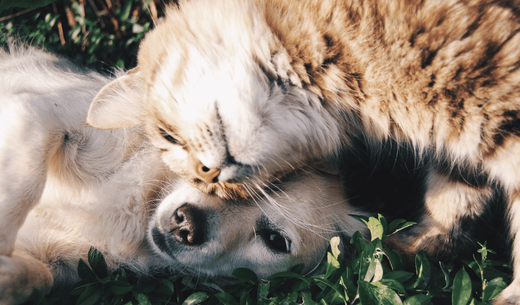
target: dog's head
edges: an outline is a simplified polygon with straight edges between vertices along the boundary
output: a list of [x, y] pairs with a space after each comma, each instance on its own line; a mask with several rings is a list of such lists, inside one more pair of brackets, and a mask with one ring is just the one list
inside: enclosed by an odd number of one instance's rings
[[300, 171], [289, 177], [268, 192], [254, 198], [229, 202], [214, 196], [208, 196], [189, 184], [181, 180], [173, 192], [160, 203], [149, 225], [148, 238], [154, 249], [172, 266], [182, 272], [203, 277], [229, 277], [234, 269], [245, 266], [264, 278], [276, 272], [286, 270], [295, 264], [304, 264], [304, 272], [308, 272], [317, 266], [327, 247], [332, 236], [342, 236], [342, 248], [348, 252], [350, 238], [355, 231], [366, 232], [366, 228], [348, 214], [356, 212], [344, 201], [337, 177], [309, 172]]
[[117, 128], [135, 126], [146, 126], [147, 134], [151, 141], [162, 153], [163, 159], [171, 169], [204, 192], [226, 198], [250, 197], [266, 185], [303, 164], [323, 159], [335, 151], [339, 144], [338, 124], [316, 95], [303, 88], [297, 75], [291, 66], [291, 58], [268, 26], [262, 9], [244, 1], [209, 1], [183, 1], [179, 7], [169, 7], [165, 20], [149, 33], [141, 44], [138, 56], [138, 68], [106, 86], [95, 99], [90, 109], [87, 121], [90, 125], [100, 128]]

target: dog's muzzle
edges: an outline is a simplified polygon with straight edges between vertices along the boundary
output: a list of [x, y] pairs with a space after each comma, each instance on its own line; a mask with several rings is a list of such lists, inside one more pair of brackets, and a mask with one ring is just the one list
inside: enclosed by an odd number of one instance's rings
[[153, 241], [161, 251], [173, 256], [174, 252], [180, 248], [201, 246], [206, 240], [207, 234], [207, 222], [205, 212], [195, 206], [188, 204], [184, 204], [173, 212], [172, 216], [164, 215], [159, 221], [160, 225], [152, 228], [152, 235]]

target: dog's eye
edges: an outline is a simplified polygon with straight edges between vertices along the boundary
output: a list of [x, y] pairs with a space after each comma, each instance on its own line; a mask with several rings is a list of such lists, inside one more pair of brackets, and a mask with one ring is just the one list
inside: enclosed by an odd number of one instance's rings
[[173, 144], [179, 144], [179, 141], [173, 137], [163, 129], [161, 128], [159, 128], [160, 132], [162, 137], [168, 141]]
[[261, 236], [266, 245], [272, 250], [276, 252], [285, 253], [290, 253], [291, 247], [291, 241], [285, 237], [283, 236], [278, 232], [271, 230], [265, 229], [260, 232]]

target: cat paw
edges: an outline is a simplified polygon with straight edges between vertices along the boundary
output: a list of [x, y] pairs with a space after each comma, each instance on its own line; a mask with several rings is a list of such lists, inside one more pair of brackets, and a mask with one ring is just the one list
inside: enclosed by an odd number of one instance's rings
[[492, 304], [495, 305], [520, 305], [520, 281], [513, 281], [507, 288], [502, 291], [498, 297], [493, 300]]

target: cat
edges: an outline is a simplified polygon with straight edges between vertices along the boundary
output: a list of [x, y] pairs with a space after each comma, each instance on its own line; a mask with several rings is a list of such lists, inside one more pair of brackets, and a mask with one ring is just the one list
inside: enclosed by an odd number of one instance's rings
[[367, 229], [349, 214], [365, 214], [346, 203], [338, 175], [317, 172], [311, 168], [302, 168], [284, 177], [273, 187], [252, 198], [224, 199], [204, 193], [172, 172], [161, 159], [159, 150], [150, 144], [140, 127], [114, 130], [100, 130], [84, 125], [89, 104], [99, 89], [114, 79], [77, 67], [67, 60], [37, 49], [12, 47], [10, 53], [0, 51], [0, 205], [0, 304], [18, 304], [27, 300], [36, 288], [46, 294], [54, 287], [69, 287], [80, 279], [76, 270], [80, 259], [86, 260], [91, 245], [104, 255], [110, 272], [123, 266], [140, 276], [149, 276], [159, 273], [174, 276], [185, 274], [205, 278], [210, 277], [228, 279], [235, 268], [244, 267], [250, 268], [263, 278], [301, 263], [305, 272], [312, 272], [319, 263], [332, 236], [342, 236], [341, 248], [346, 256], [353, 250], [349, 242], [354, 232], [359, 231], [367, 237]]
[[[412, 147], [418, 158], [429, 159], [431, 175], [427, 187], [433, 198], [426, 217], [433, 223], [440, 222], [448, 230], [457, 226], [455, 222], [444, 222], [445, 214], [462, 209], [462, 215], [477, 215], [483, 210], [495, 186], [502, 188], [507, 198], [513, 248], [515, 280], [499, 297], [496, 304], [520, 304], [520, 239], [515, 237], [520, 230], [520, 176], [518, 172], [520, 165], [520, 91], [518, 87], [520, 74], [519, 4], [511, 1], [478, 1], [332, 0], [228, 0], [215, 2], [214, 1], [182, 1], [168, 9], [166, 19], [146, 36], [140, 47], [137, 71], [106, 86], [95, 99], [88, 116], [88, 124], [102, 128], [145, 126], [151, 142], [162, 150], [163, 159], [175, 171], [205, 192], [225, 198], [251, 196], [273, 181], [304, 164], [334, 163], [342, 159], [342, 152], [352, 147], [352, 138], [362, 138], [376, 155], [382, 141], [392, 140]], [[128, 88], [128, 94], [121, 94], [121, 88]]]

